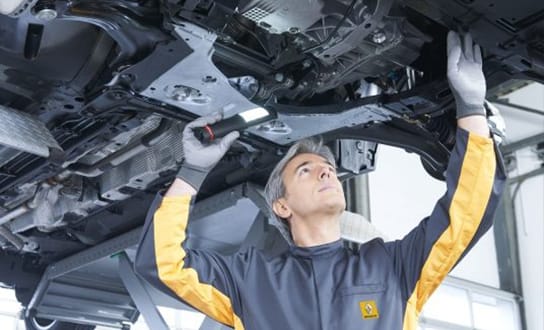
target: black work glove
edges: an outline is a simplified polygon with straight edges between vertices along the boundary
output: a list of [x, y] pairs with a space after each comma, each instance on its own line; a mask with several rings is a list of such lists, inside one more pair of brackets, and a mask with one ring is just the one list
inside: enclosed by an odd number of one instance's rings
[[463, 46], [458, 34], [453, 31], [449, 31], [447, 38], [448, 66], [447, 71], [448, 81], [456, 102], [457, 114], [458, 119], [464, 117], [474, 115], [486, 115], [484, 106], [484, 102], [486, 91], [486, 84], [482, 69], [482, 57], [479, 45], [473, 43], [471, 35], [467, 33], [464, 37]]
[[193, 132], [193, 128], [202, 127], [213, 124], [223, 117], [219, 114], [215, 114], [207, 116], [201, 117], [187, 124], [183, 131], [182, 138], [182, 142], [184, 153], [184, 161], [177, 175], [176, 176], [189, 184], [198, 191], [208, 173], [220, 160], [228, 150], [232, 144], [239, 136], [239, 132], [234, 131], [208, 145], [203, 145], [195, 136]]

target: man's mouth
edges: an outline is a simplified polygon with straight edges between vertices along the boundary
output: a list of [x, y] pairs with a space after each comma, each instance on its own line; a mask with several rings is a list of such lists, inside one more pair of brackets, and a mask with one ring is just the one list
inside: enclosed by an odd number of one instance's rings
[[336, 189], [335, 188], [334, 186], [323, 186], [325, 187], [321, 187], [318, 191], [319, 192], [321, 192], [332, 189]]

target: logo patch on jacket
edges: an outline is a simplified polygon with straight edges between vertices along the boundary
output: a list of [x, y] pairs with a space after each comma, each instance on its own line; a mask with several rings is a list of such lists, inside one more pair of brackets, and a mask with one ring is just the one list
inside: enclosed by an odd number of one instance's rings
[[373, 300], [370, 300], [366, 301], [361, 301], [359, 302], [363, 320], [364, 319], [372, 319], [379, 318], [379, 312], [375, 301]]

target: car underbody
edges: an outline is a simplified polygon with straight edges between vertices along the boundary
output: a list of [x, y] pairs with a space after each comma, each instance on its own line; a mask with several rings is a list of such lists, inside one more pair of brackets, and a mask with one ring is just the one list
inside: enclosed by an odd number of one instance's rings
[[[430, 175], [441, 179], [455, 138], [454, 102], [446, 80], [445, 36], [450, 29], [471, 33], [484, 50], [484, 69], [491, 101], [532, 81], [544, 81], [544, 5], [537, 1], [507, 2], [395, 0], [281, 1], [239, 1], [109, 0], [87, 1], [24, 1], [0, 15], [0, 262], [0, 282], [17, 289], [19, 300], [26, 306], [44, 269], [51, 263], [139, 227], [155, 193], [169, 185], [183, 159], [181, 136], [183, 126], [194, 118], [219, 111], [227, 118], [257, 106], [269, 110], [273, 119], [247, 129], [207, 179], [198, 196], [201, 200], [248, 181], [262, 187], [273, 167], [292, 143], [304, 138], [320, 135], [335, 153], [342, 181], [374, 169], [377, 144], [389, 144], [418, 154]], [[490, 103], [487, 108], [491, 128], [498, 137], [504, 132], [493, 119], [499, 115]]]

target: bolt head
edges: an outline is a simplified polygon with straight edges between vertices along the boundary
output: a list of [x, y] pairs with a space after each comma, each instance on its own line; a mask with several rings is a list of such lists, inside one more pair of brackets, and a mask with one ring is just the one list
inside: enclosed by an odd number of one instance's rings
[[48, 22], [54, 20], [57, 16], [58, 15], [56, 10], [48, 8], [43, 8], [45, 9], [42, 9], [35, 14], [36, 18], [37, 18], [42, 21]]
[[294, 34], [299, 33], [300, 31], [300, 29], [296, 27], [290, 27], [289, 29], [289, 33]]
[[215, 83], [217, 80], [218, 79], [212, 76], [208, 75], [204, 77], [203, 76], [202, 81], [205, 83]]
[[274, 79], [278, 82], [282, 82], [284, 80], [284, 76], [283, 73], [276, 73], [274, 77]]
[[373, 42], [377, 44], [381, 44], [385, 42], [387, 38], [384, 32], [378, 31], [379, 32], [375, 32], [372, 37]]

